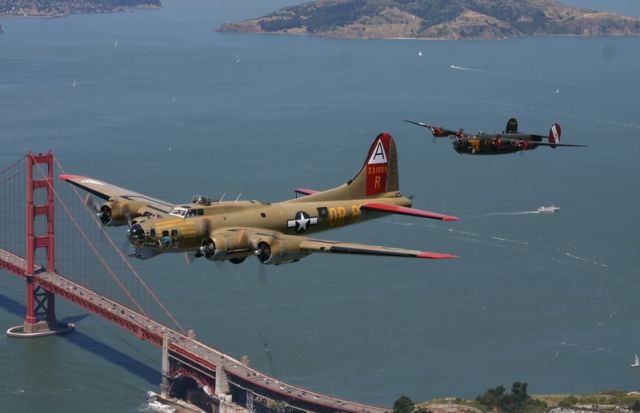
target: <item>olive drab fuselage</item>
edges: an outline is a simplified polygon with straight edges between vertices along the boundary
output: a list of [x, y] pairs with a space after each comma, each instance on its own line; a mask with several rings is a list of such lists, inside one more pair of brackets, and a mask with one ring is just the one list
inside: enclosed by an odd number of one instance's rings
[[[287, 201], [276, 203], [267, 203], [256, 201], [221, 202], [205, 206], [194, 204], [182, 207], [190, 211], [202, 210], [201, 215], [170, 216], [158, 219], [139, 219], [135, 221], [144, 229], [144, 246], [160, 248], [164, 252], [181, 252], [199, 247], [203, 238], [213, 236], [218, 231], [240, 227], [277, 231], [289, 235], [305, 235], [353, 224], [376, 218], [383, 214], [375, 211], [361, 210], [360, 206], [367, 203], [371, 199], [357, 199], [353, 200], [317, 202], [295, 202]], [[388, 193], [389, 197], [379, 198], [378, 201], [400, 206], [411, 206], [411, 201], [398, 193]]]
[[473, 154], [480, 155], [484, 154], [488, 155], [513, 153], [524, 150], [532, 150], [538, 147], [537, 143], [542, 141], [543, 137], [538, 135], [509, 133], [511, 134], [486, 134], [470, 135], [456, 138], [453, 143], [453, 147], [455, 151], [461, 154]]

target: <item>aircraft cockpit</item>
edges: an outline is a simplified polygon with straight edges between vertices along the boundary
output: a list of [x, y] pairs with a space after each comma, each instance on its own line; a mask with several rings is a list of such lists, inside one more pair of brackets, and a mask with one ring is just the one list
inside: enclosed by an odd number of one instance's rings
[[204, 210], [201, 208], [190, 208], [186, 206], [179, 206], [181, 207], [176, 207], [168, 214], [170, 215], [182, 218], [188, 218], [193, 217], [200, 216], [204, 215]]

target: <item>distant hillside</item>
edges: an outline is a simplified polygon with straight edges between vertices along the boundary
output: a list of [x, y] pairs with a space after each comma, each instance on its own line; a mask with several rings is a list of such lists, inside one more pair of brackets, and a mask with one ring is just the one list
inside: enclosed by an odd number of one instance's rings
[[341, 38], [416, 38], [443, 39], [502, 39], [521, 36], [562, 35], [596, 36], [601, 35], [640, 35], [640, 20], [634, 17], [621, 16], [610, 12], [597, 12], [565, 6], [554, 0], [318, 0], [295, 6], [286, 7], [276, 12], [259, 18], [221, 25], [219, 32], [253, 32], [314, 35]]
[[71, 14], [84, 13], [105, 13], [117, 11], [121, 11], [128, 7], [142, 7], [157, 8], [162, 6], [160, 0], [0, 0], [0, 14], [11, 15], [44, 16], [63, 16]]

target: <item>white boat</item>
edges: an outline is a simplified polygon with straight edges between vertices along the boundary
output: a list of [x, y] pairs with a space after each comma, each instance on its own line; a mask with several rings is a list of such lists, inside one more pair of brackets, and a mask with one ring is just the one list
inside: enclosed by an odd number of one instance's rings
[[560, 209], [560, 208], [553, 205], [549, 206], [542, 206], [537, 209], [538, 212], [541, 213], [553, 213]]
[[637, 353], [636, 355], [635, 353], [635, 358], [634, 363], [629, 366], [631, 367], [640, 367], [640, 358]]

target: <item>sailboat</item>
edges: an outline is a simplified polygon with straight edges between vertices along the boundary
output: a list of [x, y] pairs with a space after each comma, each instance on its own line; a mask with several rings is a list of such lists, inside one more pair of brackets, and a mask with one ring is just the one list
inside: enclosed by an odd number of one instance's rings
[[635, 358], [634, 363], [629, 366], [631, 367], [640, 367], [640, 358], [637, 353], [636, 355], [635, 353]]

